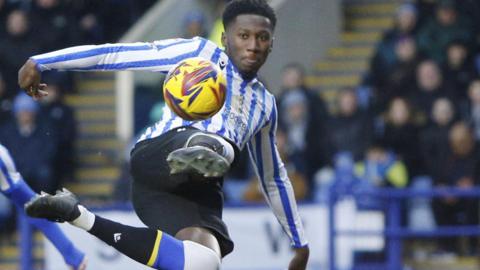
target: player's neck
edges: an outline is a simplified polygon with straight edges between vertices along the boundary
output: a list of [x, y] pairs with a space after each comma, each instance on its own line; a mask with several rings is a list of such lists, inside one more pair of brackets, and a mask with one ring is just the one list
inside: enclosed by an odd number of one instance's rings
[[253, 80], [256, 77], [257, 73], [244, 73], [240, 72], [241, 75], [244, 80], [249, 81]]

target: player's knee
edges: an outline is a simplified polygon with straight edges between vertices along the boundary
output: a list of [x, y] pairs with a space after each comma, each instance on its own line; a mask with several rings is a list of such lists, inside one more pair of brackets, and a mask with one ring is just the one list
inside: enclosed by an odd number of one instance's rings
[[220, 268], [221, 260], [217, 254], [217, 253], [212, 250], [211, 249], [197, 243], [190, 241], [183, 241], [184, 246], [185, 262], [184, 270], [217, 270]]

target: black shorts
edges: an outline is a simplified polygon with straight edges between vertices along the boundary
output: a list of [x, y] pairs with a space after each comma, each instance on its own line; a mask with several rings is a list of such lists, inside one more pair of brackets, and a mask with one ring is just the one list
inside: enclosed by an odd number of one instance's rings
[[172, 130], [160, 136], [139, 142], [131, 152], [131, 173], [133, 178], [132, 195], [133, 206], [137, 214], [144, 224], [153, 229], [159, 229], [173, 236], [183, 228], [192, 227], [201, 227], [209, 229], [216, 236], [221, 249], [222, 257], [230, 253], [233, 249], [234, 244], [229, 235], [225, 224], [222, 220], [223, 202], [223, 178], [207, 179], [199, 175], [187, 174], [180, 174], [170, 175], [166, 159], [169, 153], [184, 146], [188, 137], [199, 130], [192, 128], [185, 127]]

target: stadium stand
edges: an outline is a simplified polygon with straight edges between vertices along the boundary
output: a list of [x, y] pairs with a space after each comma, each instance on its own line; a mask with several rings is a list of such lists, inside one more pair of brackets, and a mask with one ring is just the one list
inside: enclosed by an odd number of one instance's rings
[[[367, 139], [394, 150], [409, 169], [408, 183], [401, 182], [409, 187], [415, 186], [412, 176], [426, 176], [429, 184], [426, 188], [443, 186], [469, 188], [480, 185], [480, 161], [478, 152], [480, 148], [480, 96], [478, 44], [469, 44], [470, 38], [466, 41], [453, 38], [444, 44], [449, 49], [456, 46], [466, 47], [466, 55], [460, 60], [462, 52], [453, 48], [449, 54], [436, 47], [434, 57], [446, 62], [435, 64], [447, 84], [443, 85], [442, 79], [437, 83], [446, 89], [452, 82], [458, 87], [449, 89], [459, 99], [436, 99], [426, 95], [432, 110], [426, 110], [421, 115], [411, 107], [416, 100], [405, 102], [412, 96], [402, 96], [400, 101], [408, 112], [406, 129], [396, 128], [394, 112], [387, 111], [393, 104], [391, 97], [381, 101], [383, 106], [378, 107], [378, 94], [382, 89], [371, 79], [377, 76], [374, 62], [381, 49], [379, 44], [388, 41], [385, 34], [394, 32], [396, 16], [402, 11], [414, 12], [418, 19], [415, 31], [400, 34], [391, 40], [395, 44], [390, 49], [399, 44], [413, 43], [418, 52], [414, 63], [409, 68], [411, 82], [408, 90], [414, 93], [422, 87], [415, 83], [422, 76], [416, 67], [431, 52], [424, 46], [417, 46], [417, 32], [425, 33], [432, 30], [431, 21], [439, 9], [458, 8], [458, 12], [473, 24], [480, 16], [477, 1], [417, 1], [415, 6], [409, 1], [393, 0], [343, 0], [341, 4], [343, 12], [343, 28], [338, 45], [329, 49], [325, 58], [319, 59], [309, 72], [306, 81], [309, 88], [316, 89], [325, 102], [331, 115], [338, 113], [337, 103], [340, 92], [354, 91], [360, 108], [368, 113], [373, 123], [372, 137]], [[104, 205], [109, 202], [122, 172], [123, 146], [116, 134], [115, 84], [114, 75], [106, 73], [75, 74], [73, 81], [74, 90], [67, 93], [64, 101], [73, 108], [78, 124], [78, 135], [75, 143], [77, 159], [74, 180], [64, 184], [81, 198], [82, 202], [91, 205]], [[420, 246], [420, 251], [413, 249], [404, 252], [405, 262], [414, 269], [448, 269], [469, 270], [478, 269], [479, 240], [464, 238], [457, 240], [435, 241], [434, 245]], [[445, 225], [478, 225], [478, 200], [466, 199], [454, 200], [448, 199], [428, 205], [433, 219]], [[110, 26], [103, 25], [104, 12], [96, 12], [84, 6], [75, 6], [79, 20], [90, 14], [96, 19], [95, 27], [90, 24], [92, 17], [87, 18], [85, 23], [92, 27], [75, 26], [83, 29], [84, 42], [99, 42], [116, 41], [107, 33]], [[8, 231], [9, 237], [0, 237], [0, 269], [18, 269], [19, 259], [19, 234]], [[12, 9], [31, 10], [26, 1], [3, 1], [5, 5], [0, 4], [0, 20], [5, 21]], [[43, 259], [42, 236], [36, 233], [33, 239], [33, 256], [35, 268], [42, 269]], [[124, 0], [127, 7], [134, 2], [138, 2], [137, 17], [155, 1], [132, 1]], [[8, 86], [12, 86], [11, 69], [0, 64], [0, 70]], [[412, 149], [405, 132], [425, 143]], [[391, 68], [382, 71], [398, 70], [399, 64], [391, 52]], [[8, 111], [8, 102], [0, 98], [1, 112]], [[435, 76], [435, 67], [425, 71], [423, 77]], [[462, 131], [451, 131], [455, 123], [464, 127]], [[478, 30], [474, 26], [467, 35], [478, 36]], [[8, 88], [8, 98], [13, 97], [17, 90]], [[475, 137], [469, 137], [469, 126], [474, 132]], [[126, 29], [115, 29], [114, 33], [123, 33]], [[423, 164], [413, 170], [411, 164]], [[406, 155], [416, 155], [412, 162]], [[462, 119], [468, 126], [457, 123]], [[2, 28], [0, 38], [6, 36]], [[471, 209], [463, 211], [466, 205]], [[331, 160], [336, 153], [331, 153]]]

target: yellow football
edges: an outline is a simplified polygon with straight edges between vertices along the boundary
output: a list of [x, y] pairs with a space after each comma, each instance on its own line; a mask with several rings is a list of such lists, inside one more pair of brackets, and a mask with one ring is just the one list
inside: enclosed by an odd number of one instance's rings
[[164, 98], [166, 103], [172, 111], [183, 119], [191, 121], [208, 119], [218, 112], [222, 107], [225, 101], [226, 91], [226, 80], [224, 75], [217, 65], [208, 60], [198, 57], [186, 59], [178, 63], [168, 74], [164, 82], [163, 89]]

